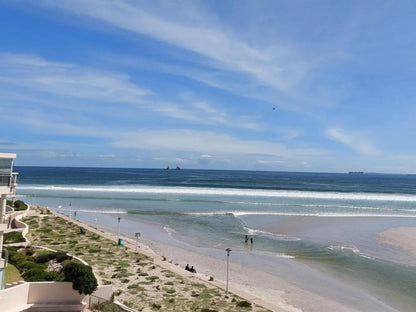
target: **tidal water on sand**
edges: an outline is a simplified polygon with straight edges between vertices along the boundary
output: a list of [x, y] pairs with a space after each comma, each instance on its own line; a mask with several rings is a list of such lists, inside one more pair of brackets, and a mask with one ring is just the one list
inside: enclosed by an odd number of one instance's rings
[[[362, 307], [368, 304], [367, 311], [416, 311], [416, 261], [413, 256], [378, 241], [376, 234], [390, 228], [406, 226], [416, 227], [416, 175], [349, 174], [268, 172], [239, 171], [83, 168], [15, 167], [19, 174], [18, 196], [30, 204], [45, 206], [80, 219], [115, 228], [121, 226], [121, 231], [133, 233], [139, 231], [147, 237], [212, 255], [222, 254], [225, 248], [229, 247], [240, 256], [233, 261], [283, 277], [309, 290], [318, 292], [323, 296], [330, 296], [349, 306]], [[357, 290], [361, 298], [349, 298], [346, 288]], [[317, 281], [318, 272], [323, 280]], [[301, 268], [305, 268], [298, 272], [292, 271]], [[249, 240], [245, 242], [246, 234]]]

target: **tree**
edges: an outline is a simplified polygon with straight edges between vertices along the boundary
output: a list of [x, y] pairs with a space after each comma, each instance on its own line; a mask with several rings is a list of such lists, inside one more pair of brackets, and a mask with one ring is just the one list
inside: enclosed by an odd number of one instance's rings
[[63, 270], [65, 277], [65, 281], [69, 281], [72, 282], [72, 288], [82, 294], [82, 293], [88, 295], [93, 293], [97, 289], [98, 285], [96, 278], [93, 273], [91, 267], [85, 265], [81, 263], [73, 261], [68, 261], [63, 268]]

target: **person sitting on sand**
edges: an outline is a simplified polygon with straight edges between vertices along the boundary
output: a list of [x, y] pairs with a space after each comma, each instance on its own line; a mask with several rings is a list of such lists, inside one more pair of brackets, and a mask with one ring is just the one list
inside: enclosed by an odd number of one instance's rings
[[188, 263], [185, 268], [185, 270], [190, 271], [190, 268]]
[[195, 273], [196, 273], [196, 271], [193, 266], [190, 268], [190, 272]]

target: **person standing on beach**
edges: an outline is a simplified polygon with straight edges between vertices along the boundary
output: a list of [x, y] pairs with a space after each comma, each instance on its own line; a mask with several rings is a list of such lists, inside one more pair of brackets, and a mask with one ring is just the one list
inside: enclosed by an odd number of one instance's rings
[[248, 242], [248, 238], [249, 239], [247, 234], [246, 236], [245, 234], [245, 244], [249, 243]]
[[250, 240], [251, 245], [253, 245], [253, 237], [251, 237]]

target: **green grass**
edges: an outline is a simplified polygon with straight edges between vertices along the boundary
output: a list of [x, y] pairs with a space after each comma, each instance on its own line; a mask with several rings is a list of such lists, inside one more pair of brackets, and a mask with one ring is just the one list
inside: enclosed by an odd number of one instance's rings
[[18, 270], [15, 266], [9, 263], [8, 263], [6, 268], [5, 277], [5, 283], [9, 283], [16, 282], [24, 280], [23, 279]]

